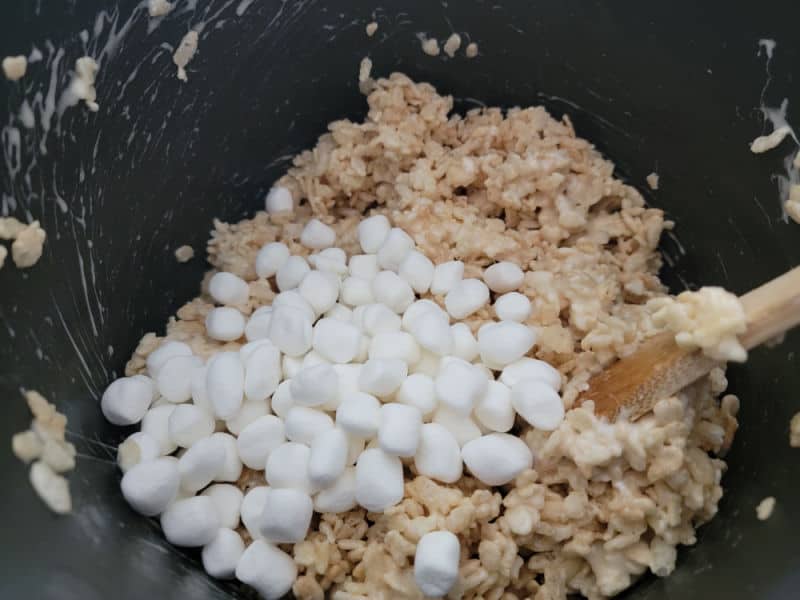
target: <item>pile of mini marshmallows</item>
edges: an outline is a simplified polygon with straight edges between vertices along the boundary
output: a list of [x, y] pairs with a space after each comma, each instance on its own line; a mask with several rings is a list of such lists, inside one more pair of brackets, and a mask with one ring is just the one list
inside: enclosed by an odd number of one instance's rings
[[[120, 488], [129, 505], [145, 516], [159, 516], [166, 539], [177, 546], [202, 547], [203, 568], [214, 578], [238, 578], [269, 599], [284, 596], [297, 577], [295, 563], [277, 544], [301, 542], [307, 535], [313, 513], [339, 513], [359, 507], [378, 513], [400, 502], [404, 494], [404, 466], [439, 482], [454, 483], [460, 479], [464, 465], [475, 478], [492, 487], [506, 484], [534, 463], [531, 451], [511, 430], [517, 415], [539, 430], [554, 430], [564, 418], [559, 372], [548, 364], [525, 356], [535, 344], [535, 331], [521, 323], [530, 315], [530, 301], [518, 292], [524, 273], [513, 263], [501, 262], [486, 268], [482, 279], [463, 279], [464, 263], [453, 261], [435, 265], [416, 249], [412, 238], [381, 215], [362, 219], [357, 231], [363, 254], [348, 256], [335, 245], [335, 231], [318, 220], [308, 221], [299, 241], [315, 252], [307, 258], [291, 255], [285, 243], [268, 243], [257, 255], [256, 270], [260, 278], [273, 278], [279, 291], [271, 305], [257, 309], [247, 318], [235, 307], [248, 301], [249, 284], [231, 273], [219, 272], [210, 280], [209, 292], [218, 305], [205, 319], [208, 337], [225, 342], [247, 339], [238, 351], [220, 351], [204, 362], [184, 342], [166, 341], [146, 358], [146, 374], [114, 380], [102, 397], [102, 411], [111, 423], [142, 426], [119, 446], [118, 462], [124, 474]], [[418, 543], [413, 570], [422, 593], [432, 597], [445, 595], [458, 578], [459, 539], [447, 530], [426, 534]], [[490, 302], [490, 290], [497, 294], [494, 310], [500, 320], [483, 325], [475, 338], [463, 320]], [[264, 472], [267, 486], [254, 487], [245, 496], [236, 485], [244, 466]], [[246, 547], [236, 530], [241, 523], [254, 541]], [[444, 308], [418, 295], [444, 295]]]

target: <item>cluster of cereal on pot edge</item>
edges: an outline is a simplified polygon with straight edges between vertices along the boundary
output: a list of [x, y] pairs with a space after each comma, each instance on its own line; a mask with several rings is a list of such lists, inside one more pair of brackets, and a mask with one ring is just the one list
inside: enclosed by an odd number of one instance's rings
[[[250, 285], [230, 272], [216, 272], [207, 285], [217, 305], [205, 317], [206, 336], [221, 342], [248, 340], [238, 351], [220, 349], [203, 360], [185, 343], [169, 340], [147, 355], [146, 372], [113, 381], [102, 398], [102, 410], [112, 424], [142, 426], [119, 447], [123, 494], [133, 508], [146, 516], [160, 516], [164, 536], [176, 546], [201, 547], [205, 570], [214, 577], [240, 579], [268, 598], [279, 598], [291, 588], [298, 574], [294, 561], [278, 545], [304, 541], [314, 513], [342, 513], [358, 506], [379, 513], [404, 500], [404, 462], [419, 474], [447, 484], [460, 480], [464, 464], [474, 477], [490, 487], [507, 484], [534, 464], [529, 445], [511, 433], [517, 414], [538, 431], [555, 431], [564, 420], [560, 373], [547, 363], [526, 356], [537, 341], [534, 329], [521, 323], [530, 315], [530, 300], [515, 291], [523, 283], [524, 272], [512, 262], [498, 262], [484, 270], [483, 279], [464, 278], [464, 264], [454, 260], [435, 265], [416, 248], [413, 239], [381, 214], [361, 220], [356, 230], [363, 254], [349, 256], [337, 246], [335, 231], [315, 218], [306, 223], [299, 241], [314, 252], [308, 257], [293, 255], [283, 242], [268, 243], [257, 254], [255, 270], [261, 280], [273, 279], [278, 291], [271, 303], [253, 310], [247, 318], [237, 307], [250, 301]], [[443, 596], [457, 582], [461, 543], [451, 531], [431, 531], [420, 538], [416, 549], [413, 575], [425, 596]], [[463, 320], [490, 303], [490, 290], [496, 294], [495, 310], [500, 320], [484, 323], [475, 336]], [[256, 487], [244, 495], [234, 483], [240, 479], [244, 467], [263, 472], [268, 485]], [[274, 188], [266, 203], [271, 214], [291, 209], [291, 198], [284, 188]], [[418, 296], [430, 292], [444, 297], [444, 307]], [[248, 546], [236, 530], [240, 520], [252, 541]]]

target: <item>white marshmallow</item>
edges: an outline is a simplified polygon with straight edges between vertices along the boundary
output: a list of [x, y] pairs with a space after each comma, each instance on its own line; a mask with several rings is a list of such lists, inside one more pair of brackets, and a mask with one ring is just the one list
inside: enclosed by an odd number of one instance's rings
[[322, 318], [313, 327], [312, 347], [326, 359], [336, 363], [348, 363], [356, 357], [361, 347], [361, 333], [358, 328], [351, 324], [333, 319]]
[[336, 412], [336, 425], [349, 434], [363, 438], [371, 438], [376, 434], [381, 422], [381, 405], [377, 398], [367, 393], [357, 392], [343, 397], [342, 401]]
[[291, 380], [287, 380], [280, 383], [271, 399], [271, 407], [274, 413], [282, 419], [284, 419], [294, 404], [290, 389], [291, 384]]
[[343, 304], [337, 303], [323, 315], [326, 318], [333, 319], [348, 323], [352, 323], [353, 317], [353, 310]]
[[516, 414], [511, 401], [511, 390], [500, 382], [489, 380], [486, 393], [477, 403], [474, 410], [475, 417], [482, 426], [491, 431], [498, 432], [507, 432], [513, 427]]
[[494, 304], [495, 313], [500, 320], [507, 321], [524, 322], [530, 316], [532, 309], [531, 303], [528, 297], [518, 292], [512, 292], [501, 295]]
[[255, 350], [248, 359], [245, 365], [244, 394], [249, 401], [264, 401], [273, 394], [281, 380], [282, 374], [280, 351], [271, 344], [264, 344]]
[[132, 425], [140, 422], [144, 417], [153, 401], [153, 391], [155, 386], [152, 380], [147, 378], [122, 377], [111, 383], [103, 394], [101, 401], [101, 409], [106, 419], [114, 425], [123, 426]]
[[301, 309], [286, 306], [282, 306], [274, 309], [269, 328], [269, 338], [272, 342], [282, 353], [294, 357], [302, 356], [311, 348], [312, 340], [312, 322]]
[[436, 265], [430, 289], [431, 293], [435, 295], [444, 295], [448, 293], [462, 280], [464, 272], [464, 263], [461, 261], [450, 261]]
[[552, 431], [558, 428], [564, 418], [565, 412], [562, 400], [558, 393], [546, 383], [538, 379], [528, 378], [518, 382], [513, 386], [511, 394], [511, 401], [515, 410], [531, 425], [539, 430]]
[[365, 254], [361, 255], [354, 255], [349, 258], [349, 272], [351, 276], [370, 281], [377, 275], [380, 269], [377, 261], [377, 257], [373, 254]]
[[236, 438], [228, 433], [222, 432], [218, 432], [211, 435], [212, 439], [216, 439], [222, 446], [224, 450], [224, 457], [223, 466], [221, 470], [214, 479], [215, 481], [230, 482], [236, 482], [239, 478], [241, 474], [243, 466], [238, 454]]
[[435, 387], [437, 398], [441, 404], [463, 415], [469, 415], [476, 402], [486, 393], [488, 382], [486, 375], [477, 367], [456, 358], [444, 365], [435, 380]]
[[355, 497], [359, 505], [371, 512], [382, 512], [387, 508], [400, 502], [403, 497], [403, 465], [398, 457], [387, 454], [379, 448], [366, 449], [359, 457], [356, 466], [356, 488]]
[[370, 343], [369, 354], [369, 359], [398, 359], [404, 361], [407, 365], [412, 365], [419, 361], [421, 356], [420, 348], [413, 336], [407, 332], [399, 331], [393, 331], [378, 334], [373, 337]]
[[203, 491], [202, 495], [207, 496], [213, 501], [220, 517], [220, 523], [223, 528], [235, 529], [239, 526], [240, 518], [240, 512], [243, 499], [243, 493], [236, 485], [221, 483], [223, 484], [213, 484]]
[[209, 398], [206, 385], [207, 367], [204, 365], [199, 367], [195, 367], [192, 371], [190, 382], [191, 390], [192, 402], [197, 406], [208, 412], [213, 414], [213, 407]]
[[414, 459], [417, 472], [421, 475], [446, 483], [454, 483], [462, 476], [463, 464], [461, 456], [461, 449], [455, 437], [443, 426], [437, 423], [428, 423], [421, 426], [419, 445]]
[[502, 261], [492, 265], [484, 270], [483, 278], [489, 289], [496, 293], [502, 294], [516, 290], [522, 285], [524, 277], [522, 269], [517, 265], [508, 261]]
[[211, 483], [223, 468], [225, 457], [225, 450], [221, 442], [216, 438], [209, 436], [195, 442], [180, 458], [178, 462], [178, 467], [181, 477], [181, 489], [194, 494]]
[[439, 305], [432, 301], [427, 299], [423, 299], [414, 301], [404, 312], [402, 318], [402, 329], [408, 332], [412, 332], [417, 319], [423, 315], [431, 311], [441, 315], [444, 319], [449, 320], [449, 316]]
[[349, 440], [344, 431], [338, 428], [332, 428], [318, 435], [312, 440], [310, 447], [311, 451], [308, 465], [310, 482], [317, 488], [326, 488], [335, 482], [343, 472], [347, 463]]
[[[305, 355], [302, 360], [302, 366], [301, 371], [322, 364], [332, 366], [330, 361], [325, 358], [317, 351], [313, 349]], [[295, 373], [295, 378], [297, 375]]]
[[498, 369], [504, 367], [522, 358], [533, 346], [536, 340], [536, 336], [532, 328], [522, 324], [510, 321], [505, 321], [497, 323], [487, 323], [478, 330], [478, 342], [481, 359], [489, 368]]
[[150, 435], [141, 431], [132, 434], [123, 442], [118, 446], [117, 453], [117, 463], [123, 473], [127, 472], [134, 466], [140, 463], [153, 460], [157, 458], [161, 455], [160, 448], [158, 441]]
[[180, 483], [180, 474], [178, 468], [178, 461], [172, 457], [164, 457], [142, 462], [131, 467], [122, 478], [121, 485], [122, 494], [130, 506], [136, 511], [145, 516], [154, 516], [162, 513], [177, 495]]
[[178, 356], [190, 356], [193, 354], [191, 349], [186, 343], [175, 341], [166, 341], [147, 356], [146, 363], [147, 371], [150, 377], [156, 377], [161, 367], [171, 358]]
[[383, 215], [376, 215], [365, 219], [360, 222], [357, 228], [359, 242], [363, 251], [367, 254], [375, 254], [379, 250], [386, 240], [391, 230], [391, 226], [387, 218]]
[[328, 248], [334, 244], [336, 236], [335, 232], [332, 228], [315, 218], [311, 218], [307, 223], [301, 233], [300, 238], [300, 243], [308, 248], [315, 250], [320, 250]]
[[293, 559], [287, 554], [264, 540], [258, 539], [248, 546], [240, 558], [235, 571], [236, 579], [252, 587], [266, 600], [278, 600], [288, 593], [297, 578], [297, 568]]
[[366, 446], [366, 440], [362, 438], [352, 435], [348, 435], [349, 444], [348, 448], [347, 465], [353, 467], [356, 463], [358, 458], [365, 448]]
[[182, 403], [191, 399], [191, 380], [195, 369], [202, 366], [202, 360], [195, 356], [176, 356], [167, 361], [159, 371], [156, 380], [157, 388], [162, 397], [173, 403]]
[[244, 391], [244, 369], [238, 352], [220, 352], [212, 357], [209, 361], [206, 372], [206, 385], [208, 397], [213, 407], [215, 416], [221, 419], [232, 418], [240, 409], [243, 401]]
[[291, 381], [290, 392], [294, 403], [299, 406], [320, 406], [332, 400], [338, 392], [338, 375], [331, 365], [324, 363], [315, 365], [301, 369]]
[[208, 544], [204, 546], [201, 555], [202, 563], [205, 571], [212, 577], [219, 579], [230, 579], [234, 577], [236, 566], [245, 549], [244, 543], [240, 535], [231, 529], [223, 527], [218, 530], [215, 536]]
[[167, 404], [154, 407], [147, 411], [141, 421], [141, 431], [151, 436], [158, 442], [161, 454], [166, 455], [171, 453], [176, 450], [177, 446], [172, 440], [169, 434], [169, 418], [175, 406], [171, 404]]
[[272, 214], [291, 211], [293, 210], [293, 201], [291, 193], [288, 189], [282, 186], [276, 186], [271, 188], [265, 199], [265, 208], [268, 213]]
[[236, 442], [239, 456], [243, 463], [249, 468], [259, 470], [264, 469], [269, 455], [279, 446], [286, 442], [284, 421], [273, 415], [265, 415], [257, 419], [245, 427], [241, 432]]
[[269, 541], [276, 543], [296, 543], [304, 540], [307, 534], [313, 512], [313, 502], [311, 498], [306, 492], [291, 488], [283, 489], [270, 488], [267, 492], [259, 526], [262, 536]]
[[434, 381], [430, 376], [419, 373], [415, 373], [408, 376], [402, 383], [397, 393], [397, 401], [407, 405], [414, 406], [425, 416], [432, 414], [436, 408], [437, 404]]
[[272, 314], [272, 307], [263, 307], [256, 311], [249, 317], [245, 326], [244, 332], [246, 339], [250, 342], [259, 341], [268, 339], [269, 334], [269, 330]]
[[[281, 292], [274, 297], [271, 307], [273, 311], [280, 307], [287, 306], [301, 310], [308, 320], [312, 322], [317, 318], [316, 312], [309, 302], [301, 295], [299, 291], [295, 289], [285, 291]], [[266, 307], [262, 307], [260, 310], [266, 310]]]
[[409, 307], [414, 300], [414, 292], [408, 283], [393, 272], [388, 270], [385, 270], [378, 273], [371, 283], [373, 297], [377, 303], [383, 304], [396, 313], [401, 314]]
[[402, 229], [395, 227], [390, 230], [385, 240], [377, 252], [377, 260], [380, 267], [386, 270], [397, 272], [401, 263], [414, 248], [415, 244], [413, 239]]
[[323, 405], [323, 410], [336, 410], [346, 396], [359, 391], [359, 384], [358, 382], [362, 368], [362, 364], [338, 364], [332, 366], [338, 377], [338, 391], [337, 398], [335, 402]]
[[309, 304], [313, 309], [316, 315], [322, 314], [330, 309], [336, 302], [339, 295], [339, 281], [336, 275], [324, 271], [312, 270], [303, 279], [298, 288], [298, 292]]
[[519, 438], [513, 435], [504, 433], [492, 433], [467, 442], [462, 448], [462, 457], [467, 467], [474, 476], [486, 485], [497, 486], [508, 483], [525, 470], [531, 468], [533, 463], [533, 456], [528, 446]]
[[282, 356], [282, 371], [285, 380], [289, 380], [296, 376], [303, 368], [303, 361], [305, 357], [301, 358], [293, 357], [286, 355]]
[[419, 442], [420, 432], [422, 424], [422, 416], [420, 410], [414, 406], [398, 403], [386, 403], [381, 408], [381, 422], [378, 432], [378, 439], [381, 449], [388, 454], [403, 457], [411, 457], [416, 453]]
[[424, 534], [417, 544], [414, 561], [414, 574], [417, 585], [424, 596], [434, 598], [443, 597], [451, 590], [458, 578], [460, 554], [460, 545], [457, 536], [448, 531], [435, 531]]
[[271, 242], [262, 247], [256, 255], [255, 271], [260, 278], [267, 278], [275, 276], [279, 268], [283, 266], [290, 256], [290, 252], [286, 244], [279, 242]]
[[175, 407], [167, 421], [171, 440], [180, 447], [188, 448], [196, 442], [211, 435], [215, 428], [215, 421], [211, 414], [200, 408], [191, 404], [183, 404]]
[[270, 453], [266, 463], [265, 477], [270, 486], [278, 488], [292, 488], [301, 490], [310, 494], [315, 491], [308, 477], [308, 465], [310, 457], [310, 448], [304, 444], [293, 442], [286, 442], [276, 448]]
[[291, 441], [300, 443], [310, 445], [317, 436], [334, 427], [334, 423], [330, 416], [320, 410], [316, 410], [305, 406], [297, 406], [290, 409], [285, 421], [286, 437]]
[[209, 293], [214, 300], [219, 304], [226, 305], [240, 305], [246, 303], [249, 298], [249, 287], [248, 283], [239, 277], [229, 272], [217, 272], [211, 278], [208, 285]]
[[240, 311], [231, 307], [218, 307], [211, 310], [207, 315], [205, 321], [208, 336], [213, 339], [221, 341], [233, 341], [238, 339], [243, 335], [246, 324], [245, 318]]
[[356, 470], [352, 467], [348, 467], [336, 481], [329, 487], [320, 491], [314, 498], [314, 510], [321, 513], [339, 513], [351, 510], [357, 506], [355, 498], [356, 484]]
[[348, 268], [346, 262], [346, 254], [341, 248], [332, 247], [323, 250], [319, 253], [310, 255], [308, 258], [309, 263], [320, 272], [324, 272], [336, 276], [337, 284], [341, 276], [348, 275]]
[[407, 375], [408, 369], [406, 362], [395, 358], [370, 359], [363, 366], [359, 378], [359, 386], [362, 391], [380, 397], [389, 396], [397, 390]]
[[438, 374], [440, 367], [441, 357], [423, 349], [421, 352], [420, 360], [410, 368], [410, 373], [415, 374], [423, 374], [433, 378]]
[[425, 255], [417, 251], [413, 250], [408, 253], [399, 266], [398, 273], [400, 277], [407, 281], [414, 291], [418, 294], [424, 294], [429, 290], [434, 274], [434, 265]]
[[499, 379], [503, 383], [512, 388], [520, 381], [524, 379], [536, 379], [541, 381], [552, 387], [555, 391], [559, 391], [561, 384], [561, 375], [559, 371], [544, 361], [527, 357], [525, 357], [506, 366], [502, 371]]
[[480, 429], [470, 417], [460, 414], [445, 407], [440, 406], [434, 414], [432, 421], [442, 426], [450, 432], [456, 440], [459, 446], [463, 446], [470, 441], [478, 438], [482, 435]]
[[228, 431], [235, 436], [239, 436], [243, 429], [260, 417], [271, 414], [268, 401], [256, 401], [246, 400], [235, 416], [230, 419], [225, 420], [225, 426]]
[[380, 333], [386, 333], [400, 330], [401, 326], [401, 318], [394, 312], [384, 305], [376, 303], [365, 306], [362, 315], [362, 328], [369, 336], [374, 336]]
[[440, 313], [439, 311], [429, 310], [414, 320], [411, 332], [415, 339], [421, 347], [435, 354], [442, 356], [451, 354], [454, 346], [454, 338], [450, 327], [448, 318]]
[[196, 496], [175, 501], [162, 514], [160, 520], [163, 533], [167, 540], [173, 545], [186, 547], [196, 547], [206, 545], [212, 541], [220, 527], [220, 519], [213, 501], [205, 496]]
[[455, 284], [445, 297], [445, 306], [449, 314], [455, 319], [461, 320], [477, 311], [489, 302], [489, 289], [483, 282], [477, 279], [464, 279]]
[[368, 304], [375, 302], [375, 300], [372, 289], [372, 281], [358, 277], [347, 277], [342, 284], [340, 298], [343, 303], [349, 306], [355, 307]]
[[256, 486], [245, 493], [240, 508], [240, 518], [242, 523], [253, 540], [261, 538], [260, 527], [260, 521], [269, 488], [268, 486]]
[[280, 291], [286, 291], [294, 289], [298, 287], [306, 275], [310, 272], [310, 268], [307, 262], [303, 257], [292, 255], [279, 267], [276, 273], [276, 283]]
[[451, 326], [451, 332], [454, 342], [452, 355], [462, 359], [468, 362], [474, 361], [479, 355], [479, 347], [477, 339], [473, 335], [469, 326], [464, 323], [456, 323]]

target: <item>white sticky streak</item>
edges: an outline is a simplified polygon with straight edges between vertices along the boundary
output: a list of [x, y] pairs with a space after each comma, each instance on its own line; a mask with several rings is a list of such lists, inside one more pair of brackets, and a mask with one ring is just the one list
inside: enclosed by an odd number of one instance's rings
[[235, 12], [237, 16], [241, 17], [255, 0], [241, 0], [240, 4], [237, 7]]

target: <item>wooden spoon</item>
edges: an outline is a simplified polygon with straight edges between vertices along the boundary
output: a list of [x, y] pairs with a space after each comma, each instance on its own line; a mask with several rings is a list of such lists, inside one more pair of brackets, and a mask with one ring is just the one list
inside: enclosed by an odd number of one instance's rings
[[[578, 405], [587, 400], [593, 400], [596, 414], [612, 420], [622, 413], [632, 421], [649, 412], [659, 399], [671, 396], [708, 373], [719, 362], [707, 357], [701, 351], [681, 348], [674, 342], [674, 332], [664, 332], [646, 340], [634, 353], [620, 360], [588, 381], [589, 388], [580, 395], [577, 401]], [[741, 344], [748, 350], [800, 324], [800, 266], [740, 297], [746, 315], [747, 329], [740, 337]]]

